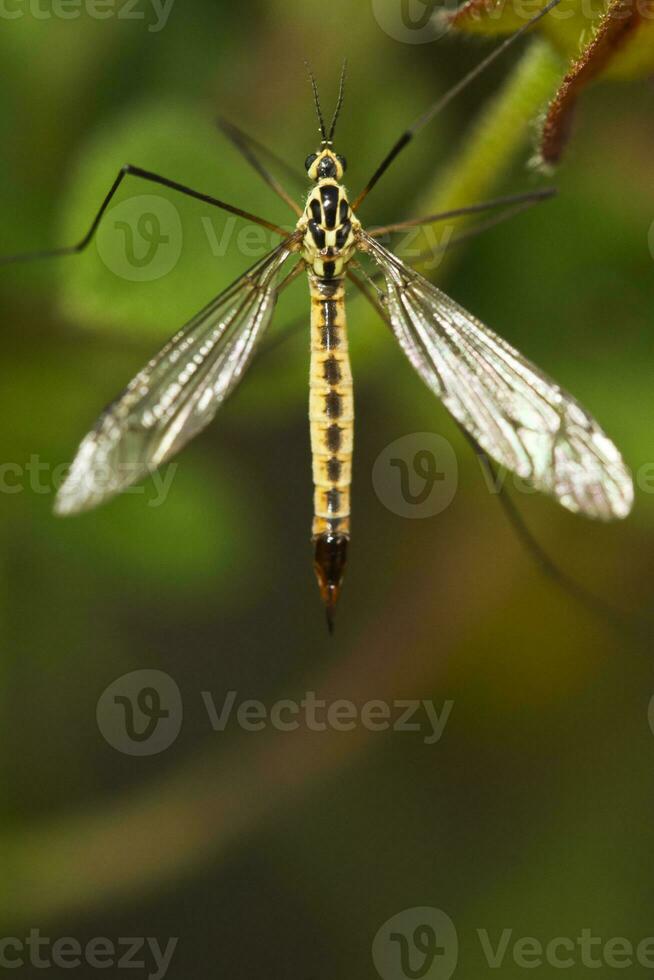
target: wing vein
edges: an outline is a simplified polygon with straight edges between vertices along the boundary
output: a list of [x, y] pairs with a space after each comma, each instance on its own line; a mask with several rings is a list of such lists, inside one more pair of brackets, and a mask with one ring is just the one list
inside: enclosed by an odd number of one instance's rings
[[235, 388], [250, 362], [257, 345], [271, 319], [278, 293], [288, 280], [277, 286], [278, 273], [295, 250], [295, 239], [288, 239], [258, 262], [180, 329], [133, 379], [119, 397], [103, 412], [95, 426], [82, 442], [57, 497], [56, 511], [63, 514], [88, 509], [116, 494], [166, 461], [209, 423], [220, 406]]
[[385, 303], [392, 329], [412, 366], [455, 418], [494, 460], [531, 482], [538, 489], [555, 497], [567, 509], [605, 520], [627, 516], [633, 501], [633, 481], [617, 449], [590, 414], [568, 393], [497, 335], [363, 231], [358, 246], [378, 264], [385, 281]]

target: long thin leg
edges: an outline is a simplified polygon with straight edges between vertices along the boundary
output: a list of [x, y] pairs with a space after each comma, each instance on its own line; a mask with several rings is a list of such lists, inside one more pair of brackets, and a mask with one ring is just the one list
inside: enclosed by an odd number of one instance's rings
[[118, 174], [84, 237], [75, 245], [8, 256], [0, 257], [0, 265], [35, 260], [65, 256], [79, 253], [85, 249], [92, 239], [109, 204], [125, 177], [129, 175], [161, 185], [261, 225], [285, 238], [289, 237], [289, 232], [266, 220], [222, 201], [210, 195], [195, 191], [179, 183], [133, 165], [125, 164]]
[[561, 589], [599, 618], [603, 619], [621, 631], [627, 630], [642, 639], [651, 637], [652, 623], [639, 617], [618, 609], [601, 597], [594, 594], [562, 569], [549, 555], [526, 525], [511, 496], [498, 478], [497, 468], [487, 453], [459, 423], [460, 429], [474, 450], [488, 478], [490, 485], [496, 488], [499, 501], [517, 538], [539, 567], [541, 571]]
[[411, 258], [411, 264], [419, 265], [424, 261], [447, 250], [452, 246], [461, 244], [480, 235], [514, 217], [528, 210], [539, 201], [532, 201], [515, 206], [500, 214], [472, 226], [452, 237], [446, 242], [426, 250]]
[[504, 41], [438, 100], [407, 129], [392, 147], [367, 184], [352, 204], [353, 209], [357, 210], [363, 201], [400, 153], [425, 126], [463, 90], [503, 53], [511, 45], [529, 30], [553, 9], [561, 0], [550, 0], [548, 4], [517, 31]]
[[[549, 198], [544, 197], [533, 200], [528, 200], [524, 203], [516, 205], [504, 212], [477, 224], [448, 239], [445, 243], [420, 252], [417, 256], [404, 257], [405, 261], [409, 260], [409, 265], [418, 265], [438, 254], [444, 252], [452, 246], [460, 244], [473, 238], [499, 225], [525, 211], [544, 200]], [[369, 281], [374, 284], [376, 280], [382, 279], [383, 275], [380, 271], [376, 271], [372, 276], [366, 275]]]
[[[307, 177], [304, 170], [300, 171], [277, 153], [257, 139], [246, 132], [229, 121], [225, 120], [229, 126], [238, 131], [241, 138], [253, 148], [273, 162], [284, 171], [289, 178], [298, 184], [300, 188], [305, 189], [307, 182]], [[220, 125], [220, 118], [217, 123]]]
[[[450, 247], [468, 240], [506, 221], [543, 200], [547, 200], [556, 189], [552, 189], [549, 193], [544, 191], [532, 196], [528, 194], [505, 198], [481, 205], [473, 205], [472, 210], [480, 210], [491, 204], [499, 206], [501, 201], [520, 200], [525, 202], [509, 209], [503, 213], [471, 227], [453, 237], [445, 244], [420, 253], [416, 258], [412, 257], [411, 262], [417, 264]], [[375, 282], [383, 277], [381, 272], [370, 274], [353, 258], [348, 269], [348, 277], [358, 290], [363, 293], [382, 318], [387, 319], [380, 301], [354, 272], [353, 267], [360, 271], [370, 285], [376, 292], [378, 297], [384, 297]], [[265, 354], [274, 349], [300, 330], [306, 328], [306, 318], [302, 316], [292, 321], [282, 332], [265, 340], [258, 353]], [[454, 217], [460, 212], [447, 212], [447, 216]], [[377, 234], [379, 229], [375, 229], [371, 234]], [[465, 214], [470, 209], [461, 209]]]
[[[302, 329], [306, 329], [307, 325], [307, 315], [302, 315], [295, 318], [288, 324], [277, 332], [267, 336], [255, 353], [254, 357], [257, 358], [270, 352], [279, 346], [292, 336], [297, 334]], [[279, 291], [289, 285], [300, 273], [306, 269], [306, 263], [301, 259], [278, 287]]]
[[278, 330], [272, 335], [265, 339], [256, 352], [255, 357], [259, 357], [267, 354], [274, 350], [301, 330], [307, 328], [308, 316], [302, 315], [295, 318], [288, 324], [284, 327]]
[[411, 228], [430, 224], [449, 219], [473, 214], [496, 208], [505, 207], [513, 205], [537, 203], [551, 198], [557, 194], [556, 188], [546, 188], [534, 191], [500, 197], [476, 204], [383, 226], [375, 227], [367, 232], [373, 237], [380, 237], [386, 234], [403, 231]]
[[383, 294], [377, 287], [372, 277], [357, 263], [357, 267], [365, 278], [371, 285], [377, 294], [376, 296], [369, 288], [365, 281], [355, 273], [351, 267], [347, 269], [347, 275], [350, 280], [373, 307], [388, 326], [392, 329], [392, 325], [389, 317], [383, 304]]
[[281, 184], [264, 166], [253, 151], [253, 146], [258, 144], [234, 124], [223, 118], [218, 118], [217, 123], [220, 129], [245, 159], [262, 178], [265, 182], [299, 217], [302, 213], [302, 209], [299, 205], [287, 192]]

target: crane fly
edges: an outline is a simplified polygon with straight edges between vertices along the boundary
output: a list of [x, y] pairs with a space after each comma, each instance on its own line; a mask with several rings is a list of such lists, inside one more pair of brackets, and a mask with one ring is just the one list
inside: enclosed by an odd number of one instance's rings
[[[381, 234], [442, 220], [443, 213], [366, 231], [357, 216], [358, 207], [405, 146], [443, 107], [507, 47], [559, 2], [554, 0], [474, 68], [410, 127], [391, 149], [359, 196], [351, 203], [343, 183], [347, 161], [334, 148], [335, 127], [343, 103], [345, 70], [342, 74], [337, 103], [329, 129], [325, 124], [316, 83], [310, 72], [321, 137], [319, 146], [305, 161], [306, 174], [312, 185], [302, 208], [258, 159], [256, 143], [231, 123], [222, 122], [223, 131], [270, 186], [294, 210], [298, 220], [293, 233], [246, 211], [130, 164], [121, 169], [85, 237], [76, 246], [8, 257], [3, 262], [67, 255], [82, 251], [89, 243], [113, 195], [127, 175], [154, 182], [257, 223], [279, 234], [282, 242], [203, 309], [164, 346], [105, 410], [81, 444], [56, 499], [55, 512], [70, 515], [99, 505], [168, 460], [208, 424], [244, 374], [271, 320], [279, 293], [302, 271], [307, 275], [310, 297], [310, 384], [309, 411], [314, 487], [313, 545], [315, 570], [330, 629], [345, 570], [349, 540], [354, 408], [346, 325], [345, 288], [348, 279], [360, 288], [386, 321], [415, 370], [482, 451], [572, 511], [603, 520], [626, 517], [633, 500], [632, 480], [617, 449], [590, 414], [575, 399], [475, 317], [381, 244]], [[547, 196], [536, 191], [448, 212], [452, 216]], [[359, 274], [362, 254], [372, 261], [382, 283], [372, 291]]]

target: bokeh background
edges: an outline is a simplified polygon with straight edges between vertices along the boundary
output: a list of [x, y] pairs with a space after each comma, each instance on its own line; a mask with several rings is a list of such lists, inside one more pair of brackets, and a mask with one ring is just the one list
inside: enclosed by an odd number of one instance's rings
[[[271, 335], [281, 342], [260, 356], [217, 421], [181, 455], [163, 505], [154, 507], [154, 484], [77, 519], [54, 519], [52, 484], [101, 409], [175, 329], [251, 263], [261, 243], [238, 237], [243, 225], [191, 201], [128, 180], [115, 202], [153, 194], [178, 217], [173, 268], [153, 279], [129, 278], [125, 235], [111, 222], [86, 255], [35, 266], [2, 268], [0, 565], [3, 585], [0, 935], [23, 938], [34, 928], [51, 937], [180, 937], [168, 977], [374, 977], [371, 942], [384, 922], [404, 909], [430, 905], [448, 913], [459, 935], [458, 977], [481, 977], [488, 971], [476, 930], [535, 937], [624, 936], [634, 943], [651, 934], [651, 817], [654, 747], [647, 709], [654, 690], [647, 630], [596, 616], [546, 578], [516, 538], [464, 440], [360, 298], [349, 306], [357, 410], [353, 542], [335, 637], [328, 638], [311, 567], [311, 494], [307, 413], [308, 328], [285, 330], [309, 310], [302, 280], [282, 299]], [[349, 157], [348, 186], [358, 190], [402, 127], [478, 60], [486, 46], [451, 38], [414, 46], [384, 31], [371, 4], [176, 0], [164, 24], [145, 1], [134, 16], [66, 19], [47, 5], [3, 18], [0, 180], [2, 253], [74, 242], [81, 234], [121, 165], [129, 160], [283, 223], [290, 215], [217, 133], [212, 119], [222, 112], [300, 168], [315, 143], [315, 117], [302, 59], [311, 59], [330, 111], [343, 55], [351, 62], [338, 148]], [[434, 275], [447, 290], [572, 390], [602, 421], [640, 480], [634, 512], [621, 524], [603, 527], [568, 514], [546, 498], [513, 492], [529, 527], [566, 572], [618, 608], [645, 618], [651, 614], [654, 464], [654, 266], [648, 238], [654, 217], [652, 86], [634, 82], [599, 86], [585, 96], [566, 158], [555, 178], [560, 196], [460, 247]], [[244, 731], [234, 722], [214, 733], [201, 695], [208, 690], [219, 706], [228, 691], [271, 705], [281, 698], [416, 699], [453, 703], [440, 742], [425, 745], [424, 732]], [[409, 217], [521, 53], [519, 45], [424, 132], [365, 204], [367, 224]], [[185, 708], [179, 737], [159, 754], [138, 758], [110, 746], [95, 718], [98, 701], [108, 685], [135, 670], [163, 671], [176, 682]], [[389, 444], [412, 433], [436, 433], [451, 443], [459, 479], [452, 504], [430, 519], [400, 517], [372, 484], [373, 466]], [[495, 190], [508, 193], [545, 183], [527, 167], [529, 146]], [[523, 975], [508, 951], [500, 976]], [[70, 973], [90, 978], [99, 972], [86, 963]], [[27, 964], [18, 976], [43, 974]]]

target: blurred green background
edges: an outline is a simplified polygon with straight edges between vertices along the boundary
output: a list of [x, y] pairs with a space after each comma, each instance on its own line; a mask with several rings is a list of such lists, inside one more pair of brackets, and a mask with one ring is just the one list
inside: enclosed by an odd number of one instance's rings
[[[255, 260], [238, 222], [177, 195], [127, 181], [115, 204], [146, 193], [170, 202], [179, 218], [180, 251], [171, 271], [147, 282], [120, 275], [121, 237], [110, 231], [82, 257], [1, 270], [3, 479], [0, 523], [3, 633], [1, 936], [23, 937], [36, 927], [51, 937], [180, 937], [168, 977], [373, 977], [372, 938], [389, 917], [416, 905], [442, 908], [457, 926], [460, 950], [457, 977], [477, 978], [489, 971], [475, 930], [551, 939], [590, 928], [602, 938], [651, 936], [651, 815], [654, 750], [647, 709], [653, 690], [649, 643], [593, 615], [547, 580], [516, 539], [465, 441], [373, 315], [353, 298], [349, 316], [357, 411], [351, 557], [333, 640], [328, 637], [310, 565], [311, 487], [307, 415], [308, 325], [259, 358], [217, 421], [180, 456], [164, 506], [152, 507], [153, 485], [76, 519], [54, 519], [52, 481], [102, 408], [175, 329]], [[0, 180], [2, 253], [76, 241], [123, 163], [138, 164], [286, 224], [289, 213], [217, 133], [212, 118], [224, 113], [299, 167], [315, 146], [315, 117], [302, 59], [310, 58], [330, 112], [344, 53], [351, 65], [337, 147], [349, 157], [348, 187], [358, 191], [402, 128], [478, 60], [485, 46], [450, 38], [419, 45], [400, 42], [381, 28], [372, 4], [177, 0], [160, 30], [151, 6], [134, 7], [144, 18], [34, 16], [3, 19]], [[436, 277], [449, 292], [558, 379], [597, 415], [641, 481], [633, 514], [620, 525], [601, 526], [571, 515], [541, 496], [515, 496], [528, 525], [565, 570], [619, 608], [650, 614], [654, 532], [653, 259], [647, 242], [654, 216], [652, 86], [632, 82], [587, 92], [557, 184], [559, 197], [461, 247]], [[441, 741], [428, 746], [420, 732], [277, 732], [211, 731], [202, 692], [272, 703], [312, 691], [328, 699], [454, 702]], [[361, 211], [369, 225], [410, 216], [519, 55], [516, 49], [448, 109], [402, 157]], [[176, 681], [185, 706], [181, 734], [168, 750], [143, 759], [110, 747], [96, 723], [96, 704], [109, 683], [139, 668], [164, 671]], [[425, 431], [449, 440], [458, 460], [458, 489], [450, 507], [428, 520], [406, 520], [384, 506], [371, 483], [375, 459], [394, 439]], [[281, 301], [271, 337], [308, 312], [306, 284], [300, 279]], [[526, 149], [497, 192], [539, 186]], [[522, 976], [509, 951], [499, 975]], [[88, 963], [70, 973], [95, 977]], [[211, 233], [226, 244], [214, 255]]]

